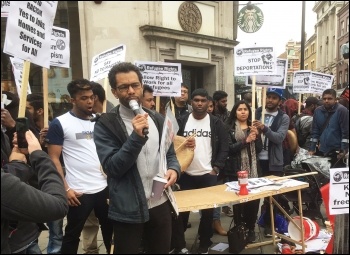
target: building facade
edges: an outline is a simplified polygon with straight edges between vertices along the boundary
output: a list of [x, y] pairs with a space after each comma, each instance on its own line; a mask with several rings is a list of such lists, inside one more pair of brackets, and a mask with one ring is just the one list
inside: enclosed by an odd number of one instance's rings
[[309, 38], [305, 44], [304, 61], [304, 70], [316, 71], [317, 55], [317, 40], [316, 33]]
[[[190, 87], [190, 92], [197, 88], [205, 87], [211, 95], [215, 90], [224, 90], [229, 94], [229, 98], [234, 98], [233, 61], [233, 49], [237, 44], [237, 23], [238, 1], [133, 1], [59, 1], [54, 25], [69, 29], [71, 37], [71, 68], [63, 71], [59, 68], [50, 68], [49, 73], [49, 96], [52, 103], [62, 105], [61, 95], [66, 93], [65, 88], [70, 80], [81, 78], [90, 79], [91, 62], [93, 57], [102, 52], [122, 44], [126, 45], [126, 61], [130, 62], [139, 61], [166, 62], [181, 63], [182, 68], [183, 82]], [[42, 68], [31, 64], [31, 69], [29, 82], [33, 92], [42, 92]], [[2, 61], [2, 84], [14, 82], [8, 55], [2, 53], [7, 60]], [[111, 93], [108, 86], [107, 98], [114, 104], [118, 103]], [[6, 18], [2, 18], [2, 28], [6, 28]], [[5, 36], [2, 32], [2, 50]], [[233, 102], [229, 102], [229, 107], [233, 106]]]
[[346, 61], [345, 62], [340, 49], [342, 45], [349, 42], [349, 2], [346, 2], [346, 3], [339, 11], [337, 15], [338, 17], [338, 23], [337, 46], [338, 50], [337, 59], [337, 69], [336, 67], [337, 73], [336, 71], [337, 79], [336, 87], [338, 95], [339, 94], [341, 94], [348, 84], [349, 80], [348, 65], [348, 61]]
[[323, 73], [331, 74], [335, 76], [332, 88], [336, 89], [336, 85], [338, 82], [336, 72], [337, 72], [338, 54], [339, 50], [337, 36], [338, 38], [338, 28], [337, 24], [338, 20], [337, 14], [344, 4], [344, 1], [316, 1], [313, 10], [317, 15], [316, 34], [317, 32], [317, 54], [316, 71]]

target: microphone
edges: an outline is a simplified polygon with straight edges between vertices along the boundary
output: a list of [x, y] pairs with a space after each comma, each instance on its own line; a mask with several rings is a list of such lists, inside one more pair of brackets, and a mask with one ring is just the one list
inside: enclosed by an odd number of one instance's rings
[[[129, 103], [130, 108], [133, 110], [135, 117], [137, 114], [141, 114], [140, 108], [138, 102], [135, 100], [130, 100]], [[148, 135], [148, 132], [149, 134], [148, 128], [143, 128], [142, 132], [144, 136]]]

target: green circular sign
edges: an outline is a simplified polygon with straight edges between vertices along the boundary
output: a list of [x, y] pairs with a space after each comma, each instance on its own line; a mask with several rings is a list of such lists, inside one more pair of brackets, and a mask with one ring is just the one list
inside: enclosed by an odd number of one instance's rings
[[242, 31], [246, 32], [247, 33], [253, 33], [257, 31], [262, 27], [264, 19], [264, 16], [260, 8], [254, 5], [244, 6], [239, 12], [238, 15], [238, 25]]

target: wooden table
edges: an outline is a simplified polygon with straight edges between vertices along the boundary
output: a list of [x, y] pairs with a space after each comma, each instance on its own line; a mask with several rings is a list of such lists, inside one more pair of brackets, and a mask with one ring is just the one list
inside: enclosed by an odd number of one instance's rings
[[[266, 245], [273, 243], [275, 245], [282, 238], [298, 244], [302, 246], [303, 253], [305, 253], [304, 228], [302, 221], [302, 205], [301, 190], [310, 186], [308, 183], [303, 183], [297, 186], [282, 188], [278, 190], [269, 191], [265, 191], [258, 193], [241, 196], [237, 195], [236, 192], [226, 191], [227, 185], [223, 184], [206, 188], [174, 192], [179, 210], [179, 212], [191, 211], [203, 209], [220, 207], [226, 205], [237, 204], [268, 197], [270, 202], [271, 220], [272, 236], [272, 240], [270, 241], [261, 242], [247, 245], [247, 248], [251, 248], [259, 246]], [[273, 205], [274, 203], [284, 214], [301, 232], [301, 241], [292, 239], [284, 235], [275, 232]], [[296, 224], [287, 213], [277, 202], [272, 196], [285, 193], [297, 190], [300, 216], [300, 227], [296, 225]], [[279, 177], [273, 176], [266, 177], [273, 179]], [[280, 238], [276, 238], [277, 235]]]

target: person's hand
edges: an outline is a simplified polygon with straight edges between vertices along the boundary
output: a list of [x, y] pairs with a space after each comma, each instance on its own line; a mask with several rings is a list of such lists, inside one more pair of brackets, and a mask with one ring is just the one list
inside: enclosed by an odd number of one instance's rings
[[255, 127], [259, 130], [263, 130], [265, 126], [265, 125], [260, 122], [261, 121], [255, 120], [253, 122], [253, 127]]
[[185, 146], [190, 149], [193, 150], [195, 149], [196, 143], [195, 138], [193, 137], [191, 137], [186, 140], [186, 144]]
[[315, 151], [308, 151], [308, 154], [311, 156], [315, 154]]
[[256, 133], [254, 134], [259, 135], [259, 129], [258, 131], [257, 127], [254, 126], [250, 126], [250, 133]]
[[246, 139], [246, 143], [249, 143], [256, 140], [256, 133], [255, 132], [251, 132]]
[[173, 184], [176, 182], [177, 178], [177, 173], [176, 171], [172, 169], [168, 169], [164, 177], [167, 181], [167, 183], [164, 187], [165, 190], [168, 186], [174, 185]]
[[148, 119], [148, 113], [144, 113], [146, 114], [138, 114], [133, 118], [132, 123], [134, 131], [140, 136], [142, 137], [146, 136], [143, 133], [143, 129], [145, 128], [149, 128], [148, 122], [147, 117]]
[[69, 188], [67, 192], [67, 197], [69, 206], [73, 206], [72, 207], [81, 205], [81, 204], [78, 198], [79, 197], [83, 195], [82, 193], [74, 191], [73, 189]]
[[10, 113], [7, 109], [1, 109], [1, 124], [7, 128], [10, 129], [14, 128], [16, 126], [16, 122], [12, 117]]
[[342, 151], [338, 153], [337, 158], [339, 160], [345, 157], [346, 153], [347, 152]]
[[9, 162], [11, 162], [13, 160], [17, 160], [22, 161], [26, 163], [27, 163], [27, 160], [25, 154], [20, 151], [17, 145], [18, 144], [14, 144], [14, 146], [11, 153], [9, 158]]
[[46, 145], [45, 144], [45, 139], [47, 135], [48, 131], [48, 127], [45, 127], [41, 129], [39, 135], [39, 141], [42, 146]]
[[37, 150], [42, 150], [41, 146], [38, 139], [36, 137], [31, 130], [27, 131], [25, 135], [26, 135], [26, 139], [28, 144], [28, 150], [29, 154]]

